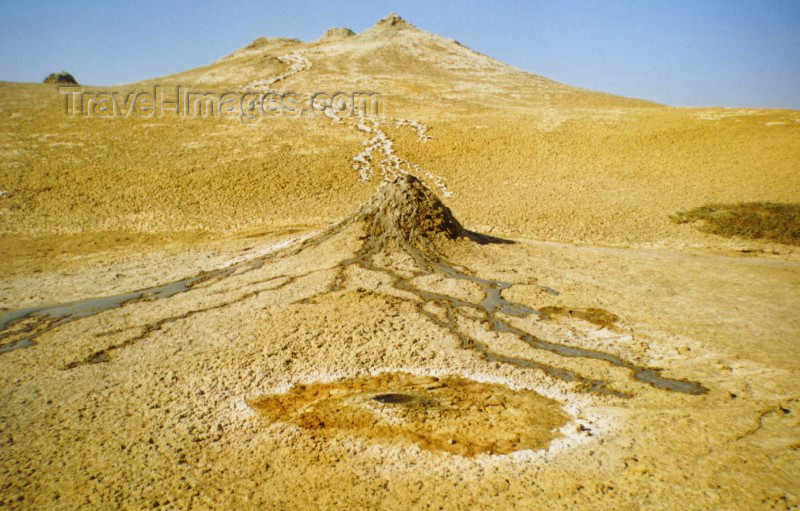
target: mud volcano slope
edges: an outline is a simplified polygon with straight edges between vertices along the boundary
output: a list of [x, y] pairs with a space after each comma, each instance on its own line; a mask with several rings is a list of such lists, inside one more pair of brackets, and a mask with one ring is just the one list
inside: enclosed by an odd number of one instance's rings
[[403, 248], [409, 246], [422, 251], [435, 258], [437, 254], [436, 244], [459, 239], [467, 239], [480, 243], [512, 243], [512, 242], [465, 229], [438, 197], [412, 174], [400, 174], [384, 182], [373, 198], [366, 203], [351, 221], [359, 221], [364, 223], [369, 243], [372, 248]]
[[[659, 356], [675, 347], [674, 337], [638, 331], [641, 324], [589, 307], [602, 306], [624, 318], [632, 314], [623, 301], [604, 298], [592, 281], [579, 293], [541, 267], [543, 248], [526, 243], [489, 244], [469, 232], [435, 194], [413, 175], [389, 176], [361, 209], [324, 231], [270, 246], [266, 239], [248, 239], [249, 250], [233, 252], [218, 269], [122, 295], [6, 313], [0, 343], [19, 348], [0, 352], [0, 385], [5, 443], [0, 451], [2, 488], [18, 509], [81, 508], [151, 508], [157, 502], [183, 509], [414, 509], [422, 498], [436, 507], [513, 509], [516, 501], [538, 510], [568, 494], [584, 505], [609, 496], [608, 480], [631, 496], [620, 502], [638, 502], [641, 487], [652, 485], [680, 492], [679, 501], [700, 494], [720, 468], [753, 477], [756, 482], [727, 498], [761, 499], [796, 473], [769, 470], [776, 456], [792, 457], [797, 406], [794, 378], [780, 376], [787, 390], [759, 390], [761, 370], [737, 376], [741, 361], [706, 354], [706, 345], [692, 343], [691, 357]], [[553, 264], [576, 265], [576, 249], [551, 248]], [[753, 453], [746, 442], [767, 442], [776, 447], [740, 462], [738, 452]], [[649, 286], [634, 307], [645, 308], [655, 286]], [[654, 472], [677, 474], [679, 478], [653, 479]], [[588, 280], [598, 272], [593, 268], [574, 280]], [[604, 289], [614, 291], [619, 275]]]
[[[526, 346], [559, 358], [592, 360], [626, 370], [633, 379], [660, 389], [696, 395], [705, 393], [706, 389], [698, 383], [664, 378], [658, 370], [640, 366], [613, 354], [545, 340], [532, 333], [514, 325], [513, 318], [530, 318], [549, 319], [548, 315], [522, 304], [512, 302], [503, 297], [502, 291], [511, 287], [510, 283], [480, 277], [465, 269], [458, 269], [448, 263], [444, 254], [449, 244], [455, 242], [471, 243], [508, 242], [467, 231], [434, 193], [412, 174], [399, 174], [384, 181], [373, 198], [353, 216], [312, 241], [318, 243], [343, 232], [347, 226], [356, 226], [362, 230], [362, 244], [353, 257], [346, 259], [337, 265], [337, 275], [327, 291], [339, 291], [348, 284], [348, 271], [354, 268], [381, 274], [388, 279], [392, 291], [414, 295], [419, 313], [457, 340], [459, 348], [475, 350], [483, 359], [539, 371], [555, 379], [578, 384], [579, 390], [628, 398], [629, 393], [616, 390], [605, 380], [583, 375], [580, 371], [527, 358], [509, 356], [494, 352], [487, 343], [477, 340], [482, 334], [505, 334]], [[478, 288], [483, 298], [471, 300], [429, 289], [414, 282], [431, 276]], [[486, 331], [475, 335], [468, 333], [462, 325], [477, 315]], [[552, 293], [558, 293], [548, 288], [542, 288]]]
[[[413, 175], [401, 173], [385, 179], [373, 197], [352, 216], [317, 235], [266, 255], [239, 262], [175, 282], [127, 293], [50, 306], [10, 311], [0, 317], [0, 354], [35, 345], [35, 339], [68, 323], [134, 304], [164, 299], [186, 294], [205, 300], [208, 286], [277, 265], [293, 265], [298, 258], [306, 272], [278, 276], [267, 280], [286, 279], [275, 289], [294, 285], [297, 280], [324, 270], [325, 261], [341, 250], [328, 247], [347, 247], [332, 265], [334, 276], [323, 291], [302, 299], [301, 304], [349, 288], [360, 288], [359, 280], [378, 279], [382, 291], [401, 297], [412, 304], [420, 315], [457, 342], [458, 348], [471, 350], [490, 361], [538, 371], [554, 379], [577, 385], [577, 390], [628, 398], [630, 392], [618, 390], [606, 379], [586, 374], [581, 364], [575, 367], [574, 359], [596, 362], [624, 370], [637, 381], [660, 389], [698, 395], [707, 391], [698, 383], [662, 377], [659, 371], [636, 364], [619, 355], [564, 343], [560, 340], [575, 335], [571, 330], [549, 326], [548, 339], [518, 325], [515, 319], [549, 320], [549, 314], [526, 305], [507, 300], [502, 293], [513, 284], [480, 276], [449, 263], [444, 255], [455, 242], [470, 246], [494, 240], [466, 230], [434, 193]], [[140, 335], [93, 351], [82, 359], [69, 361], [64, 367], [69, 370], [83, 365], [109, 362], [111, 353], [141, 341], [167, 323], [226, 306], [232, 302], [222, 302], [207, 308], [157, 320], [144, 326]], [[503, 335], [536, 353], [545, 353], [547, 362], [535, 357], [510, 356], [496, 351], [483, 339]], [[246, 293], [235, 300], [246, 300], [269, 289], [254, 293]], [[542, 287], [547, 293], [558, 294], [555, 290]]]

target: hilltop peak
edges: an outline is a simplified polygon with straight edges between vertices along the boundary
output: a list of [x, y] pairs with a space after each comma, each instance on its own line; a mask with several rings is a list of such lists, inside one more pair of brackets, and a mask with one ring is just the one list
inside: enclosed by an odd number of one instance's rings
[[411, 25], [407, 22], [394, 11], [387, 16], [379, 21], [377, 24], [380, 25], [387, 25], [392, 26], [403, 25], [407, 26]]
[[363, 33], [370, 34], [381, 33], [379, 34], [395, 33], [408, 30], [421, 32], [417, 27], [406, 21], [396, 13], [393, 12], [382, 19]]
[[351, 29], [347, 28], [332, 28], [327, 30], [319, 40], [321, 42], [335, 40], [339, 40], [344, 39], [355, 36], [355, 33]]

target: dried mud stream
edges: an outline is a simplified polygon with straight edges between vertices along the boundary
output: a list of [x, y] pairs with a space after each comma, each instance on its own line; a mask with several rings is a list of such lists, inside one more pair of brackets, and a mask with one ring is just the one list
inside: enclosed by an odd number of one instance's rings
[[[460, 348], [475, 350], [488, 360], [541, 371], [555, 378], [580, 384], [582, 390], [627, 397], [626, 393], [613, 390], [606, 381], [589, 379], [573, 371], [544, 364], [528, 359], [506, 356], [492, 352], [487, 345], [472, 338], [459, 328], [460, 317], [466, 309], [477, 312], [491, 331], [512, 334], [520, 341], [536, 349], [549, 351], [564, 357], [579, 357], [598, 360], [629, 370], [633, 378], [660, 389], [698, 395], [707, 391], [700, 383], [662, 377], [659, 370], [639, 366], [612, 354], [545, 341], [511, 324], [503, 316], [522, 318], [541, 314], [533, 308], [506, 300], [501, 293], [512, 284], [468, 274], [451, 267], [437, 252], [436, 241], [453, 240], [464, 237], [480, 243], [505, 242], [466, 231], [439, 200], [414, 175], [400, 174], [384, 184], [373, 199], [355, 215], [319, 236], [300, 244], [299, 251], [307, 245], [320, 243], [353, 222], [364, 222], [366, 226], [363, 247], [352, 257], [339, 264], [337, 277], [330, 287], [331, 292], [341, 290], [343, 277], [349, 266], [356, 265], [364, 270], [386, 274], [396, 289], [411, 293], [419, 299], [418, 308], [430, 321], [446, 330], [458, 339]], [[166, 284], [119, 295], [87, 299], [63, 304], [14, 310], [0, 316], [0, 354], [34, 345], [36, 337], [66, 323], [139, 301], [165, 299], [190, 290], [194, 286], [260, 268], [267, 258], [274, 258], [284, 254], [278, 253]], [[472, 282], [480, 287], [483, 297], [478, 303], [424, 290], [412, 285], [411, 279], [439, 273], [447, 278]], [[410, 277], [401, 275], [390, 267], [377, 265], [373, 259], [386, 250], [400, 250], [414, 261], [416, 268]], [[107, 362], [109, 357], [106, 350], [90, 355], [83, 363]], [[444, 314], [439, 316], [425, 309], [425, 305], [443, 306]], [[73, 362], [68, 368], [75, 368], [81, 362]]]
[[[665, 351], [674, 341], [653, 333], [651, 344], [637, 343], [616, 313], [596, 307], [591, 292], [571, 306], [577, 285], [595, 270], [550, 273], [539, 249], [467, 231], [422, 181], [405, 173], [388, 178], [361, 210], [324, 231], [287, 242], [261, 255], [232, 258], [228, 265], [174, 282], [111, 296], [6, 312], [2, 318], [3, 411], [3, 504], [18, 508], [131, 507], [336, 509], [349, 508], [469, 507], [538, 508], [554, 503], [587, 506], [643, 503], [636, 491], [657, 476], [662, 489], [678, 479], [692, 491], [712, 484], [701, 479], [721, 469], [745, 471], [732, 457], [739, 451], [764, 481], [757, 498], [773, 503], [794, 497], [783, 491], [785, 474], [763, 470], [772, 458], [796, 452], [798, 409], [791, 380], [778, 388], [762, 367], [697, 349], [694, 356], [674, 358]], [[776, 446], [753, 458], [752, 444]], [[653, 476], [658, 467], [671, 467], [668, 474]], [[649, 502], [665, 501], [654, 491]], [[723, 498], [748, 499], [737, 492]]]

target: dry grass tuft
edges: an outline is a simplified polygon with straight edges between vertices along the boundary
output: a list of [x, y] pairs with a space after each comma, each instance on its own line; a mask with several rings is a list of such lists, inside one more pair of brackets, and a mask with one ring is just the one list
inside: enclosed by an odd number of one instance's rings
[[675, 214], [670, 218], [675, 222], [680, 224], [698, 221], [705, 222], [700, 228], [702, 231], [727, 237], [738, 236], [749, 239], [762, 239], [792, 245], [800, 245], [800, 204], [794, 204], [763, 202], [733, 204], [718, 204], [706, 205]]

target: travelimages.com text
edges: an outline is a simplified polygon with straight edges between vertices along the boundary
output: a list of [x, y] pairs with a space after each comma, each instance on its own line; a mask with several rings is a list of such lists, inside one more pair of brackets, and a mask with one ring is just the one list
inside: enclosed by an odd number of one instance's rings
[[65, 97], [65, 114], [71, 117], [126, 118], [133, 116], [141, 118], [161, 118], [168, 115], [180, 117], [237, 117], [245, 124], [256, 124], [263, 118], [283, 116], [298, 117], [310, 112], [316, 116], [347, 117], [351, 116], [380, 117], [385, 116], [383, 95], [375, 92], [317, 92], [305, 95], [289, 92], [194, 92], [183, 86], [178, 86], [172, 91], [166, 92], [161, 86], [155, 85], [151, 91], [109, 92], [89, 92], [78, 86], [64, 86], [57, 88]]

